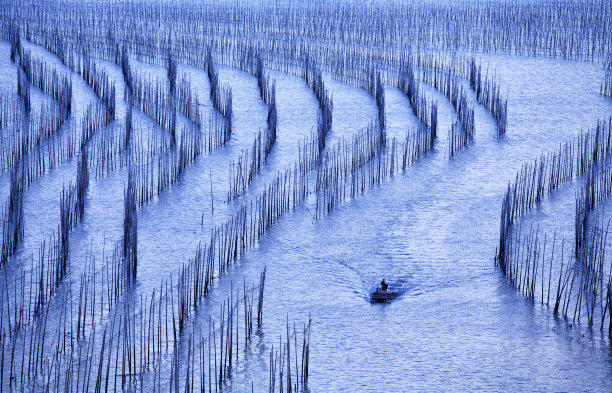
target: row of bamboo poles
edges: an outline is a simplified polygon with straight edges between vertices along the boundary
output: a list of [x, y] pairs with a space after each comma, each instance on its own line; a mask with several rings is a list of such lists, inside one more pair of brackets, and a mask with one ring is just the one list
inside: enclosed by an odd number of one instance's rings
[[[541, 157], [532, 163], [524, 165], [513, 184], [509, 184], [502, 206], [502, 217], [500, 225], [500, 243], [495, 260], [511, 285], [531, 299], [551, 307], [554, 314], [560, 314], [572, 324], [584, 320], [592, 327], [597, 319], [601, 331], [605, 328], [612, 334], [612, 320], [608, 311], [612, 309], [612, 276], [609, 268], [612, 264], [606, 257], [608, 225], [602, 217], [591, 215], [598, 203], [608, 198], [612, 191], [611, 157], [612, 119], [599, 122], [593, 130], [581, 134], [573, 140], [560, 146], [557, 150]], [[520, 217], [540, 204], [548, 194], [565, 184], [578, 178], [581, 182], [576, 195], [573, 243], [565, 239], [558, 240], [555, 233], [550, 246], [550, 236], [533, 225], [524, 234]]]
[[237, 198], [245, 193], [249, 185], [254, 179], [267, 160], [277, 139], [278, 123], [275, 82], [270, 80], [270, 77], [264, 66], [262, 61], [258, 59], [256, 71], [256, 75], [261, 98], [267, 105], [267, 126], [263, 135], [260, 131], [254, 140], [251, 149], [243, 149], [240, 154], [239, 158], [234, 162], [230, 163], [230, 181], [227, 199], [229, 201]]
[[499, 83], [494, 74], [490, 79], [487, 72], [483, 77], [481, 64], [476, 65], [476, 60], [472, 57], [470, 61], [470, 70], [469, 77], [470, 85], [476, 93], [477, 100], [489, 110], [495, 119], [496, 123], [496, 136], [499, 138], [506, 134], [507, 128], [507, 99], [502, 99]]

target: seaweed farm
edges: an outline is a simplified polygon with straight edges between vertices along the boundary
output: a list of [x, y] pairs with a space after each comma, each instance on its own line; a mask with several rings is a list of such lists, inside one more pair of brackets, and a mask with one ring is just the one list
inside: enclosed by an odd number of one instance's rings
[[522, 0], [327, 2], [212, 0], [71, 0], [27, 1], [0, 0], [0, 392], [209, 392], [612, 391], [612, 8], [608, 0], [549, 2]]

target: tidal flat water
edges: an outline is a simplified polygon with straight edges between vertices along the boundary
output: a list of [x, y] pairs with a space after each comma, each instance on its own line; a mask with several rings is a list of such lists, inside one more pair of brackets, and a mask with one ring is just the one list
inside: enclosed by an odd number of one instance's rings
[[[437, 391], [612, 391], [612, 344], [605, 329], [553, 315], [551, 307], [526, 298], [509, 284], [493, 261], [499, 244], [500, 211], [504, 194], [523, 164], [553, 151], [612, 114], [612, 99], [599, 93], [605, 71], [595, 62], [476, 52], [475, 60], [494, 73], [508, 105], [507, 134], [495, 138], [495, 120], [488, 109], [479, 103], [467, 80], [460, 78], [474, 111], [475, 139], [449, 158], [447, 134], [458, 114], [444, 93], [424, 81], [418, 82], [425, 98], [438, 104], [439, 133], [431, 152], [317, 218], [316, 170], [309, 174], [309, 191], [304, 201], [283, 215], [256, 244], [212, 283], [210, 292], [191, 316], [189, 331], [206, 330], [235, 289], [257, 281], [266, 268], [264, 322], [247, 348], [241, 351], [222, 392], [266, 391], [269, 387], [270, 351], [281, 346], [288, 325], [299, 329], [311, 319], [308, 390], [312, 392]], [[278, 125], [275, 145], [253, 180], [239, 196], [228, 198], [236, 163], [267, 128], [269, 105], [261, 98], [257, 76], [233, 66], [218, 65], [219, 82], [232, 91], [232, 135], [224, 145], [198, 155], [171, 186], [138, 208], [138, 275], [119, 304], [139, 303], [171, 278], [175, 284], [179, 270], [193, 258], [198, 244], [205, 243], [214, 229], [239, 212], [243, 202], [255, 200], [277, 176], [303, 155], [302, 143], [316, 134], [320, 115], [319, 100], [302, 75], [270, 68], [268, 78], [274, 81]], [[70, 269], [67, 280], [77, 283], [93, 259], [102, 264], [124, 237], [124, 203], [130, 169], [124, 165], [101, 177], [90, 175], [83, 218], [70, 233]], [[24, 191], [24, 239], [3, 269], [2, 286], [8, 288], [21, 277], [36, 275], [31, 266], [58, 229], [60, 192], [74, 179], [78, 160], [76, 155], [34, 180]], [[332, 152], [335, 145], [350, 140], [377, 120], [377, 101], [367, 90], [325, 71], [321, 77], [333, 100], [333, 123], [325, 139], [325, 152]], [[535, 225], [545, 236], [573, 241], [578, 180], [561, 186], [521, 220], [524, 228]], [[84, 79], [43, 46], [24, 41], [23, 45], [64, 75], [72, 77], [73, 113], [59, 132], [67, 133], [85, 117], [86, 107], [98, 98]], [[383, 83], [387, 138], [401, 141], [407, 131], [420, 125], [407, 96], [395, 85]], [[178, 74], [191, 81], [203, 125], [219, 115], [211, 100], [207, 69], [178, 62]], [[130, 105], [124, 98], [127, 89], [121, 67], [109, 60], [96, 59], [116, 85], [117, 117], [93, 138], [121, 131]], [[148, 138], [169, 140], [168, 132], [149, 115], [135, 107], [131, 109], [134, 128], [133, 145]], [[16, 66], [9, 58], [10, 42], [0, 41], [0, 88], [17, 97]], [[167, 68], [135, 58], [130, 64], [135, 73], [152, 78], [168, 90]], [[391, 303], [370, 303], [370, 295], [383, 277], [400, 296]], [[171, 377], [154, 374], [138, 386], [147, 391], [171, 385]], [[0, 174], [1, 196], [6, 199], [11, 191], [9, 173]], [[169, 350], [160, 355], [159, 368], [169, 371], [174, 355]], [[41, 107], [49, 95], [32, 87], [33, 106]], [[50, 311], [49, 326], [63, 325], [62, 312]], [[176, 127], [192, 127], [192, 120], [179, 113]], [[113, 321], [101, 305], [100, 324]], [[174, 348], [179, 357], [191, 356], [187, 347]], [[75, 304], [79, 296], [60, 286]], [[100, 340], [103, 333], [92, 326], [92, 336]], [[603, 218], [609, 202], [599, 206]], [[51, 302], [61, 302], [57, 293]]]

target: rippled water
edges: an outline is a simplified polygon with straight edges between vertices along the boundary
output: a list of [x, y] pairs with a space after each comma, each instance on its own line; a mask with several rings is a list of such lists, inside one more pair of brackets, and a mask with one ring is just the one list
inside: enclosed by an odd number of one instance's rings
[[[498, 236], [502, 195], [522, 163], [536, 158], [612, 113], [612, 100], [598, 95], [603, 72], [596, 64], [535, 58], [484, 56], [481, 61], [499, 75], [503, 90], [508, 96], [508, 134], [501, 140], [495, 139], [494, 120], [486, 109], [477, 104], [475, 142], [448, 160], [446, 134], [455, 115], [451, 105], [442, 94], [423, 84], [428, 96], [438, 101], [441, 130], [435, 150], [406, 170], [334, 210], [330, 215], [315, 221], [313, 196], [270, 229], [257, 248], [247, 253], [228, 274], [221, 277], [195, 317], [202, 322], [218, 314], [219, 303], [228, 295], [230, 286], [243, 281], [254, 282], [265, 265], [268, 269], [263, 328], [249, 349], [248, 360], [238, 362], [227, 391], [266, 390], [268, 382], [267, 360], [271, 346], [277, 343], [288, 319], [299, 326], [312, 316], [310, 391], [512, 390], [612, 391], [612, 359], [609, 339], [596, 328], [590, 329], [555, 318], [547, 307], [534, 304], [513, 290], [493, 263]], [[136, 292], [146, 294], [193, 256], [197, 243], [206, 239], [212, 226], [226, 219], [241, 202], [226, 203], [229, 166], [243, 148], [249, 148], [257, 132], [266, 126], [266, 107], [259, 95], [256, 78], [242, 71], [222, 67], [219, 78], [233, 88], [235, 131], [228, 145], [198, 158], [169, 190], [138, 211], [139, 274]], [[318, 105], [312, 90], [297, 76], [275, 72], [280, 127], [277, 143], [264, 169], [249, 189], [252, 196], [277, 172], [296, 159], [298, 141], [309, 136], [316, 126]], [[99, 255], [122, 237], [123, 193], [127, 170], [119, 170], [104, 178], [91, 181], [84, 220], [71, 235], [71, 259], [75, 270], [88, 253]], [[25, 192], [26, 235], [13, 267], [25, 263], [58, 223], [60, 187], [75, 175], [76, 162], [70, 161], [33, 183]], [[376, 114], [375, 100], [364, 90], [324, 76], [334, 98], [333, 127], [327, 146], [365, 127]], [[546, 230], [571, 239], [573, 232], [574, 191], [571, 184], [558, 191], [525, 220], [545, 223]], [[417, 124], [406, 97], [394, 87], [386, 86], [388, 134], [399, 137]], [[391, 304], [370, 304], [368, 295], [383, 277], [402, 295]], [[206, 100], [209, 87], [205, 71], [180, 66], [198, 84], [204, 109], [211, 110]], [[0, 45], [0, 68], [8, 74], [0, 79], [4, 89], [13, 90], [7, 43]], [[80, 114], [93, 93], [83, 83], [74, 81]], [[107, 62], [105, 66], [122, 83], [121, 70]], [[135, 110], [135, 119], [145, 125], [153, 122]], [[163, 75], [163, 70], [143, 63], [141, 68]], [[215, 209], [211, 211], [211, 182]]]

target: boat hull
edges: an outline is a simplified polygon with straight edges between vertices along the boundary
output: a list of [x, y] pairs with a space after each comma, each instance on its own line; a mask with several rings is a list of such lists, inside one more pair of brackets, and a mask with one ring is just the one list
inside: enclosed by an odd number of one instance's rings
[[398, 292], [384, 291], [380, 291], [372, 293], [371, 297], [371, 301], [374, 302], [384, 302], [394, 300], [399, 294]]

